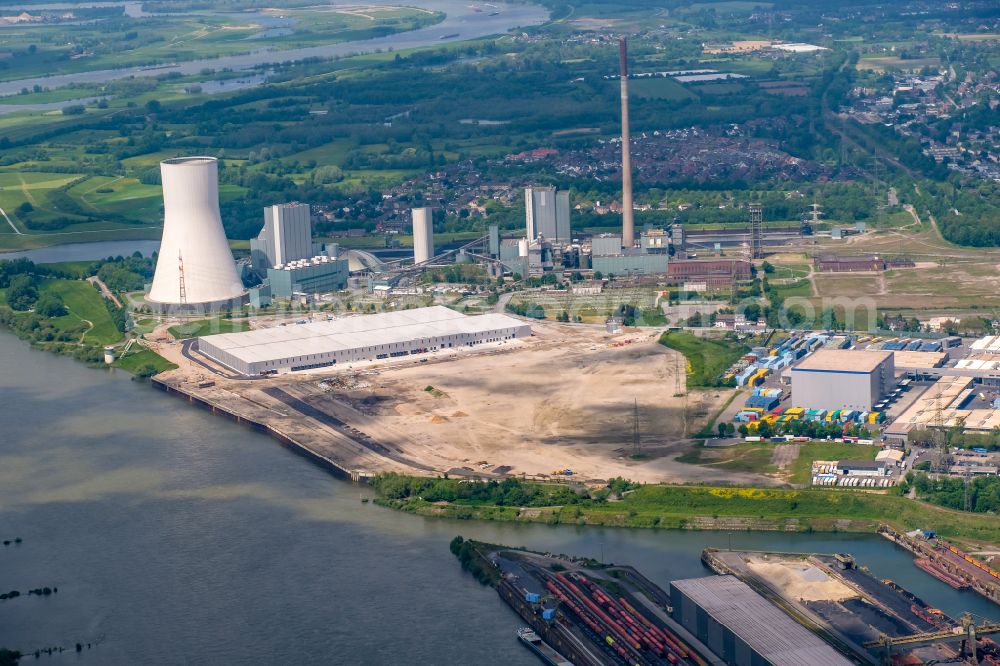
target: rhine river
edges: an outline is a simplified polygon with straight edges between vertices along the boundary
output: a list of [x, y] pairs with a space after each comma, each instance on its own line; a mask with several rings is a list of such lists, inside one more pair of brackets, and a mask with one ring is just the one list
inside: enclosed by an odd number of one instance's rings
[[965, 610], [998, 616], [996, 608], [970, 593], [958, 593], [916, 569], [907, 554], [875, 536], [679, 532], [458, 522], [424, 519], [359, 502], [368, 490], [336, 479], [265, 437], [138, 383], [122, 372], [90, 369], [71, 360], [36, 351], [7, 333], [0, 332], [0, 539], [23, 538], [23, 544], [0, 548], [0, 590], [59, 587], [51, 597], [24, 596], [0, 603], [0, 646], [30, 651], [54, 645], [93, 644], [93, 648], [25, 663], [124, 664], [536, 664], [537, 660], [514, 639], [519, 620], [492, 592], [463, 573], [447, 546], [454, 534], [540, 550], [592, 556], [635, 565], [665, 588], [671, 579], [707, 575], [698, 558], [705, 545], [854, 554], [879, 577], [890, 577], [953, 615]]

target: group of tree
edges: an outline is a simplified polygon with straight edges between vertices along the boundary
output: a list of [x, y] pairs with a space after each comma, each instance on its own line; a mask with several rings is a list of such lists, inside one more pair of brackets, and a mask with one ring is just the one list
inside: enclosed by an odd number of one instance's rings
[[740, 434], [744, 436], [750, 434], [766, 437], [781, 435], [800, 437], [808, 437], [812, 439], [840, 438], [846, 436], [862, 439], [872, 439], [872, 432], [862, 424], [846, 424], [822, 422], [800, 419], [780, 423], [771, 424], [765, 421], [758, 422], [756, 429], [751, 433], [751, 429], [745, 424], [740, 424], [737, 429]]
[[968, 506], [969, 510], [976, 513], [1000, 513], [1000, 477], [981, 477], [969, 480], [968, 485], [963, 478], [944, 476], [933, 477], [925, 473], [908, 472], [906, 479], [910, 487], [914, 488], [918, 498], [940, 506], [963, 511]]
[[377, 475], [371, 483], [381, 497], [392, 500], [416, 498], [429, 502], [445, 501], [463, 504], [517, 507], [532, 506], [552, 506], [574, 504], [588, 499], [588, 495], [580, 495], [568, 487], [560, 484], [544, 485], [524, 482], [510, 478], [501, 481], [491, 480], [483, 482], [444, 478], [425, 478], [407, 477], [392, 473]]

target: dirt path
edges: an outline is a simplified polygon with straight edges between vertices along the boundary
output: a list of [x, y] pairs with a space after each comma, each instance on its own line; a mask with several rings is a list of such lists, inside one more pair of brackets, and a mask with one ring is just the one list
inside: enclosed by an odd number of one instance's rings
[[771, 464], [776, 466], [780, 469], [784, 469], [794, 462], [798, 458], [801, 448], [799, 444], [781, 444], [774, 447], [771, 460]]
[[110, 300], [115, 303], [121, 309], [123, 306], [118, 297], [111, 292], [105, 283], [96, 276], [87, 277], [87, 281], [98, 286], [103, 297]]

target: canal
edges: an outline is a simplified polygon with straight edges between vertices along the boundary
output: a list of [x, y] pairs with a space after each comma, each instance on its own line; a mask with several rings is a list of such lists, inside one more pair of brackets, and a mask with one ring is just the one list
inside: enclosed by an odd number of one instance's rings
[[23, 538], [23, 543], [0, 548], [0, 590], [59, 587], [50, 597], [27, 596], [0, 602], [0, 646], [30, 651], [54, 645], [92, 644], [79, 655], [72, 651], [28, 663], [135, 664], [225, 663], [366, 664], [536, 664], [513, 635], [520, 622], [495, 594], [462, 572], [447, 547], [454, 534], [545, 551], [591, 556], [634, 565], [664, 587], [673, 578], [708, 575], [698, 559], [704, 546], [852, 553], [878, 577], [890, 577], [951, 614], [967, 610], [996, 617], [997, 609], [969, 592], [959, 593], [914, 568], [908, 555], [873, 535], [674, 532], [440, 521], [406, 515], [361, 502], [368, 490], [337, 480], [269, 439], [138, 383], [122, 372], [90, 369], [71, 360], [36, 351], [7, 333], [0, 332], [0, 539]]

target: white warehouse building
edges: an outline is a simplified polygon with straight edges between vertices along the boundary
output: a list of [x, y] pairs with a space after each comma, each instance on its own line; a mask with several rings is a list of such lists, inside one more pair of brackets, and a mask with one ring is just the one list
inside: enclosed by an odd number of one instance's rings
[[254, 330], [246, 332], [205, 336], [198, 339], [198, 352], [243, 375], [251, 376], [333, 366], [341, 364], [405, 356], [447, 349], [465, 348], [487, 343], [499, 343], [528, 337], [532, 333], [529, 325], [510, 316], [495, 313], [475, 316], [468, 316], [441, 306], [343, 318], [335, 320]]
[[819, 349], [791, 369], [792, 399], [796, 406], [808, 409], [844, 409], [870, 411], [879, 400], [890, 393], [895, 383], [894, 357], [892, 351]]

